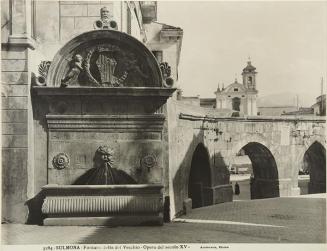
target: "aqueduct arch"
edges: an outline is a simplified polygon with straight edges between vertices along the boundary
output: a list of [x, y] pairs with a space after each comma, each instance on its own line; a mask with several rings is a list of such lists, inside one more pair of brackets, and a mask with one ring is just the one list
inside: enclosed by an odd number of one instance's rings
[[326, 150], [324, 146], [320, 143], [316, 141], [308, 148], [303, 157], [303, 168], [304, 170], [309, 172], [310, 179], [308, 187], [308, 192], [309, 194], [314, 193], [325, 193], [326, 191]]
[[211, 185], [211, 177], [210, 162], [209, 155], [208, 151], [202, 143], [197, 145], [197, 146], [193, 154], [190, 171], [189, 177], [188, 188], [188, 197], [192, 199], [192, 207], [195, 208], [205, 206], [210, 204], [208, 199], [206, 195], [207, 195], [206, 191]]
[[280, 195], [279, 190], [278, 171], [275, 159], [270, 150], [265, 146], [257, 142], [250, 142], [241, 148], [240, 152], [242, 152], [249, 157], [252, 163], [252, 173], [250, 181], [251, 199], [257, 199], [277, 197]]

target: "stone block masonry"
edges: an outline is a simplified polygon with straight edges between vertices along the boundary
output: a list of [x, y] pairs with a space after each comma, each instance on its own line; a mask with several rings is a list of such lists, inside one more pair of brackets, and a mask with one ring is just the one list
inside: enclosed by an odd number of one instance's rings
[[[99, 19], [100, 13], [100, 9], [105, 6], [109, 11], [109, 13], [113, 16], [114, 6], [113, 2], [93, 1], [70, 1], [68, 2], [62, 1], [59, 3], [60, 7], [59, 14], [60, 32], [60, 39], [63, 43], [67, 41], [78, 34], [88, 31], [93, 30], [93, 23]], [[115, 16], [114, 19], [119, 20], [120, 16]]]
[[[13, 222], [25, 222], [27, 214], [27, 208], [23, 205], [27, 198], [27, 175], [28, 143], [28, 136], [27, 132], [28, 122], [28, 118], [27, 113], [29, 92], [27, 66], [27, 49], [20, 47], [13, 48], [13, 47], [2, 46], [2, 91], [2, 115], [2, 177], [7, 177], [2, 179], [2, 216], [4, 221]], [[13, 205], [20, 205], [18, 207]]]

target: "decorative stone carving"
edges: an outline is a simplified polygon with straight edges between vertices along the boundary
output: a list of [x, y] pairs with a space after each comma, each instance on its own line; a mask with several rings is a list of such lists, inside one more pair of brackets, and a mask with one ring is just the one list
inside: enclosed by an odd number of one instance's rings
[[52, 161], [54, 168], [59, 169], [60, 169], [60, 170], [68, 167], [70, 162], [70, 160], [68, 156], [66, 156], [68, 155], [64, 153], [60, 153], [58, 154], [54, 157]]
[[[143, 72], [138, 64], [138, 61], [136, 57], [133, 53], [127, 53], [120, 50], [120, 48], [114, 45], [104, 44], [92, 48], [86, 51], [86, 55], [84, 60], [80, 54], [76, 54], [70, 64], [70, 68], [65, 76], [61, 81], [61, 87], [66, 87], [70, 85], [77, 85], [90, 84], [94, 86], [111, 87], [117, 87], [124, 86], [124, 82], [131, 74], [131, 80], [136, 80], [137, 82], [141, 82], [147, 79], [148, 75]], [[121, 74], [118, 76], [117, 72]]]
[[141, 168], [146, 168], [149, 172], [151, 168], [155, 167], [157, 163], [157, 159], [155, 155], [153, 154], [149, 154], [144, 156], [143, 156], [140, 161]]
[[[116, 46], [110, 45], [104, 45], [102, 46], [98, 46], [88, 51], [83, 66], [85, 70], [86, 76], [89, 82], [97, 86], [108, 86], [115, 87], [122, 86], [128, 75], [127, 71], [124, 71], [120, 77], [114, 76], [117, 65], [117, 62], [113, 55], [119, 53], [120, 49]], [[98, 80], [92, 75], [91, 70], [92, 65], [91, 60], [94, 54], [98, 54], [97, 60], [93, 60], [93, 68], [95, 68], [92, 72], [99, 72]]]
[[298, 130], [292, 130], [291, 132], [291, 136], [296, 138], [297, 137], [301, 136], [300, 135], [300, 131]]
[[98, 87], [116, 87], [120, 86], [129, 87], [163, 87], [162, 75], [158, 64], [151, 52], [141, 42], [127, 34], [113, 30], [94, 30], [80, 35], [71, 40], [57, 53], [52, 62], [49, 71], [47, 82], [49, 87], [58, 86], [81, 86], [85, 87], [89, 86]]
[[39, 75], [35, 80], [36, 80], [35, 83], [37, 86], [46, 86], [46, 80], [51, 63], [51, 61], [41, 61], [41, 62], [38, 67], [38, 71]]
[[115, 83], [114, 74], [113, 76], [117, 63], [117, 62], [115, 59], [105, 55], [106, 54], [100, 54], [97, 61], [96, 60], [96, 65], [97, 65], [100, 72], [101, 82], [106, 83], [114, 84]]
[[100, 10], [100, 20], [95, 21], [94, 24], [94, 28], [97, 29], [108, 29], [117, 30], [118, 28], [118, 26], [115, 20], [110, 19], [110, 15], [109, 11], [106, 7], [102, 7]]
[[160, 67], [163, 79], [165, 83], [165, 86], [168, 87], [172, 87], [174, 83], [174, 81], [171, 77], [171, 68], [167, 62], [162, 62], [161, 64], [160, 62]]
[[51, 64], [51, 61], [41, 61], [41, 63], [39, 65], [38, 69], [39, 75], [44, 77], [45, 78], [46, 78]]
[[163, 79], [167, 79], [166, 78], [171, 76], [171, 68], [167, 62], [164, 62], [160, 63], [160, 68], [162, 73]]
[[104, 185], [127, 184], [136, 184], [133, 178], [123, 171], [122, 170], [118, 170], [112, 167], [114, 162], [113, 157], [114, 151], [107, 146], [101, 146], [95, 151], [94, 162], [94, 167], [88, 171], [74, 182], [74, 185]]
[[66, 87], [78, 79], [80, 72], [83, 70], [82, 65], [83, 59], [81, 55], [77, 54], [76, 54], [73, 59], [70, 63], [70, 68], [68, 72], [65, 77], [61, 81], [61, 87]]

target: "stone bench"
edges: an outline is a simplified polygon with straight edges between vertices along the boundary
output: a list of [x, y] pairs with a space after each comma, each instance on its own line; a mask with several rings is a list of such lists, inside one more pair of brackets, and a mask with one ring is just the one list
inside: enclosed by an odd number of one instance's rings
[[50, 184], [42, 187], [45, 197], [42, 207], [42, 213], [47, 217], [43, 220], [44, 225], [108, 225], [112, 226], [119, 225], [163, 225], [163, 186], [155, 184], [119, 185], [62, 185]]

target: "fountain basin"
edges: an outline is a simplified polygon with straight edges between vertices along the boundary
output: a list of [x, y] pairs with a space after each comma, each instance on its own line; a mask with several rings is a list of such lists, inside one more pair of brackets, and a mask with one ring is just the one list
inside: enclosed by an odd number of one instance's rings
[[42, 207], [42, 212], [45, 217], [43, 224], [46, 225], [107, 225], [111, 226], [124, 225], [163, 225], [163, 186], [159, 184], [111, 185], [62, 185], [50, 184], [42, 187], [45, 197]]

